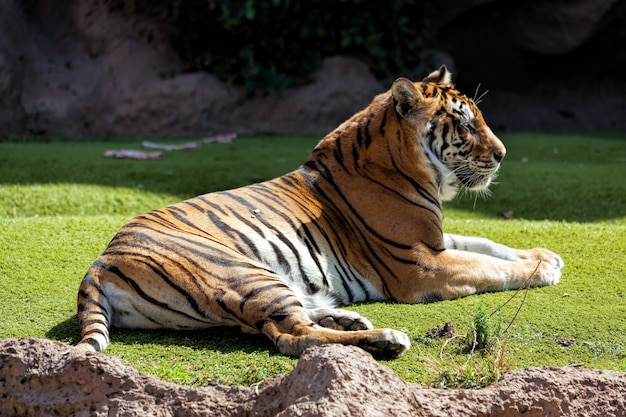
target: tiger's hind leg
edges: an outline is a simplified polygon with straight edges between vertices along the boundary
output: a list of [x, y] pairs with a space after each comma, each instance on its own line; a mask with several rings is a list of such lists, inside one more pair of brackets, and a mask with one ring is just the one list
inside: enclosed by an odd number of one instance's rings
[[[373, 329], [353, 331], [347, 331], [324, 328], [317, 325], [301, 321], [291, 327], [288, 332], [279, 326], [268, 326], [262, 331], [272, 339], [280, 352], [287, 355], [298, 356], [308, 347], [329, 344], [340, 344], [357, 346], [367, 351], [376, 357], [391, 358], [400, 356], [410, 348], [410, 340], [406, 334], [392, 329]], [[293, 324], [295, 318], [291, 318], [290, 322]]]
[[[357, 346], [369, 352], [375, 356], [388, 358], [400, 356], [410, 348], [410, 340], [406, 334], [392, 329], [373, 329], [370, 322], [356, 313], [335, 309], [319, 309], [309, 310], [302, 308], [291, 312], [283, 320], [266, 322], [261, 331], [270, 338], [281, 353], [292, 356], [300, 356], [305, 349], [312, 346], [328, 344], [340, 344]], [[313, 321], [311, 317], [317, 321]]]
[[270, 338], [280, 353], [292, 356], [300, 356], [307, 347], [328, 344], [356, 345], [378, 357], [397, 357], [410, 348], [410, 340], [404, 333], [390, 329], [374, 329], [371, 323], [357, 313], [331, 308], [305, 308], [298, 296], [277, 274], [262, 268], [253, 271], [249, 265], [239, 274], [234, 271], [230, 273], [247, 277], [246, 285], [222, 286], [215, 300], [220, 310], [228, 316], [231, 321], [238, 322], [242, 329], [248, 328], [262, 333]]

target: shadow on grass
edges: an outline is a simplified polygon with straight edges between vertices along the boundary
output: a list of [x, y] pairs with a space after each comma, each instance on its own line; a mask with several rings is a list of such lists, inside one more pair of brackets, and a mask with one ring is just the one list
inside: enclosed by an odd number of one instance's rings
[[317, 141], [307, 137], [289, 138], [269, 136], [265, 137], [239, 138], [233, 143], [205, 145], [192, 150], [165, 152], [163, 158], [158, 160], [135, 160], [103, 158], [103, 152], [108, 149], [141, 149], [140, 140], [123, 142], [93, 141], [73, 142], [55, 141], [48, 143], [31, 142], [21, 143], [0, 143], [0, 184], [28, 185], [37, 184], [80, 184], [119, 187], [175, 196], [182, 199], [209, 192], [237, 187], [273, 178], [295, 169], [304, 162]]
[[[276, 177], [292, 170], [304, 163], [319, 137], [299, 137], [293, 138], [269, 136], [265, 137], [241, 138], [232, 143], [206, 145], [194, 150], [166, 153], [162, 160], [139, 161], [106, 159], [102, 155], [104, 150], [118, 147], [139, 148], [139, 140], [131, 142], [101, 142], [0, 143], [0, 184], [28, 185], [33, 184], [85, 184], [127, 188], [148, 192], [167, 194], [182, 200], [199, 194], [241, 186]], [[626, 214], [626, 160], [626, 134], [509, 134], [502, 137], [508, 152], [490, 198], [476, 198], [471, 194], [444, 206], [492, 218], [506, 211], [519, 219], [588, 222], [623, 218]]]
[[[215, 351], [225, 354], [235, 352], [251, 353], [274, 352], [276, 348], [265, 335], [255, 335], [242, 333], [239, 329], [232, 327], [216, 327], [210, 329], [187, 331], [168, 330], [112, 329], [111, 334], [111, 342], [128, 345], [145, 344], [155, 344], [165, 346], [177, 346], [203, 350]], [[80, 340], [78, 320], [75, 315], [57, 324], [46, 333], [47, 338], [74, 345]]]

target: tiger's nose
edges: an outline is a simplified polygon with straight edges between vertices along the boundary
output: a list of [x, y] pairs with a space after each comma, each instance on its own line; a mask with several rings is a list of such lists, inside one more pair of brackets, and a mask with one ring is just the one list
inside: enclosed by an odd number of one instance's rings
[[499, 163], [502, 161], [505, 156], [506, 152], [504, 149], [496, 149], [493, 154], [493, 158]]

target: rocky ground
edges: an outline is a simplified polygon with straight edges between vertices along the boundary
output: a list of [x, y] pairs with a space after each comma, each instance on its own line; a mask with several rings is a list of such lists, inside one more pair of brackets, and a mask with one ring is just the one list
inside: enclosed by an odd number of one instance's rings
[[252, 388], [216, 384], [199, 388], [177, 385], [146, 376], [105, 354], [78, 351], [62, 343], [32, 338], [0, 340], [0, 408], [2, 416], [55, 416], [62, 415], [85, 416], [326, 416], [502, 416], [626, 416], [626, 373], [570, 368], [531, 368], [506, 374], [497, 383], [482, 389], [473, 390], [433, 389], [408, 383], [374, 360], [368, 353], [352, 346], [332, 345], [310, 348], [303, 355], [294, 370], [288, 374], [271, 378]]

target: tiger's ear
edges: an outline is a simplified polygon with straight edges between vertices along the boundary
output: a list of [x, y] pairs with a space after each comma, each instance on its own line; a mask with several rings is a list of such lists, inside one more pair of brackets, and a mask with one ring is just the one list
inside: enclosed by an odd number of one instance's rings
[[417, 114], [418, 109], [418, 105], [422, 99], [422, 95], [411, 81], [405, 78], [398, 78], [393, 84], [391, 89], [396, 111], [405, 118], [408, 118]]
[[451, 74], [445, 65], [443, 65], [437, 70], [432, 72], [426, 77], [421, 82], [427, 82], [446, 85], [453, 86], [451, 79]]

